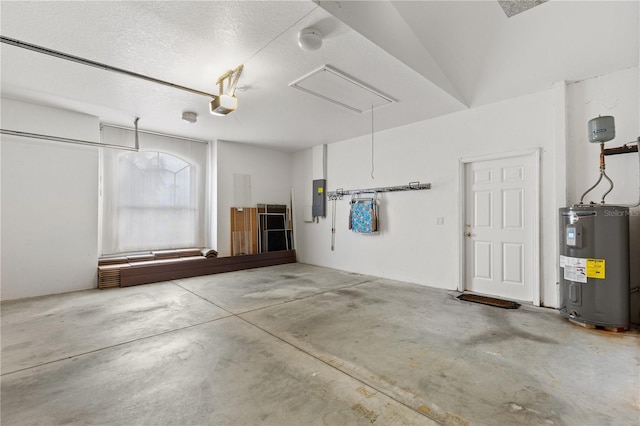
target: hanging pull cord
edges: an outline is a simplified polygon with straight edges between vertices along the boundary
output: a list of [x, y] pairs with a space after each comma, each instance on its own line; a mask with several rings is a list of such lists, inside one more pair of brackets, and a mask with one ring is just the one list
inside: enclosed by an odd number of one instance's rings
[[580, 203], [578, 204], [583, 204], [583, 200], [586, 195], [595, 188], [599, 185], [603, 177], [609, 182], [610, 186], [609, 190], [604, 193], [601, 200], [601, 204], [605, 204], [605, 197], [613, 190], [614, 186], [613, 182], [607, 175], [605, 171], [606, 167], [605, 162], [604, 147], [604, 143], [601, 143], [600, 146], [601, 150], [600, 155], [600, 174], [598, 179], [595, 184], [591, 187], [584, 193], [580, 199]]
[[374, 179], [374, 123], [373, 108], [373, 104], [371, 107], [371, 178]]
[[335, 225], [336, 219], [336, 198], [338, 197], [333, 197], [332, 200], [332, 228], [331, 233], [332, 231], [331, 244], [331, 251], [335, 251], [335, 235], [336, 229]]

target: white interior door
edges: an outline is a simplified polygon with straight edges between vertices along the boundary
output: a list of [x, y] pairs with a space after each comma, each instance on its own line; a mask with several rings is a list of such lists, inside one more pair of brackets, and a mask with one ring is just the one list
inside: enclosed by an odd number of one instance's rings
[[539, 290], [537, 267], [538, 229], [537, 225], [539, 204], [538, 199], [538, 163], [537, 154], [499, 159], [469, 162], [464, 165], [465, 193], [465, 244], [465, 290], [488, 295], [537, 303], [534, 296]]

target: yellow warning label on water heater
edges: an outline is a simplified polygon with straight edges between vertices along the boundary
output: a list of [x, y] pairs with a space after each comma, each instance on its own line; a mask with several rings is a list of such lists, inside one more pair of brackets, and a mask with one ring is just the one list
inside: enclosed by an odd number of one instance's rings
[[588, 278], [605, 279], [605, 259], [586, 259], [586, 274]]
[[317, 193], [320, 194], [321, 194], [325, 191], [323, 191], [323, 187], [318, 187], [317, 189]]

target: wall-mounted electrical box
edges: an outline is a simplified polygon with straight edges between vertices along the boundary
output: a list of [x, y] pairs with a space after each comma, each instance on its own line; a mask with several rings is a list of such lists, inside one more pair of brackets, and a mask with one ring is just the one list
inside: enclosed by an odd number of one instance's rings
[[312, 215], [315, 219], [315, 217], [326, 217], [326, 195], [325, 191], [326, 187], [326, 179], [317, 179], [313, 181], [312, 209]]

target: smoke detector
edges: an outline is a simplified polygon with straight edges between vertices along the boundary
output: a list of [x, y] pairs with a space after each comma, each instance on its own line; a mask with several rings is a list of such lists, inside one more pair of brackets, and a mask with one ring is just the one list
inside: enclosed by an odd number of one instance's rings
[[300, 48], [304, 50], [311, 51], [318, 50], [322, 45], [323, 40], [322, 38], [322, 34], [319, 30], [310, 27], [301, 30], [298, 35], [298, 44]]

